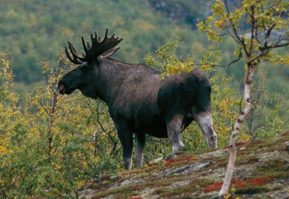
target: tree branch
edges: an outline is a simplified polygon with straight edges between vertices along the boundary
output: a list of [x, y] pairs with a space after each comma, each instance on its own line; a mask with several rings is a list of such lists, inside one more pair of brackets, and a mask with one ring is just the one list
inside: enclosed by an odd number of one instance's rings
[[251, 19], [252, 20], [251, 27], [251, 41], [249, 50], [248, 54], [249, 52], [249, 56], [251, 56], [254, 44], [254, 36], [255, 22], [256, 22], [255, 19], [255, 11], [254, 13], [255, 8], [253, 4], [251, 7], [251, 14], [252, 12]]
[[248, 54], [246, 46], [243, 39], [239, 37], [239, 35], [237, 31], [237, 29], [232, 21], [229, 16], [231, 14], [227, 3], [227, 0], [224, 1], [227, 12], [227, 16], [229, 20], [233, 30], [235, 37], [237, 42], [242, 45], [245, 52], [248, 57]]
[[99, 107], [100, 101], [99, 99], [97, 106], [97, 121], [101, 128], [104, 133], [108, 135], [111, 140], [114, 144], [113, 148], [110, 153], [110, 156], [114, 150], [115, 150], [117, 145], [117, 141], [115, 141], [113, 137], [105, 130], [99, 118], [100, 118], [99, 115]]

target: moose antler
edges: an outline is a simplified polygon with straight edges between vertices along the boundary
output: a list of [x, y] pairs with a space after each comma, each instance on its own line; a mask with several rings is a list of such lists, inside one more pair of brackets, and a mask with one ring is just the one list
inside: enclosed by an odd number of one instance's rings
[[101, 41], [100, 42], [101, 37], [99, 35], [99, 38], [96, 31], [94, 38], [92, 33], [91, 36], [91, 45], [88, 41], [86, 46], [85, 41], [83, 37], [82, 38], [82, 42], [85, 53], [82, 53], [82, 58], [79, 54], [72, 43], [69, 40], [68, 43], [69, 49], [72, 55], [72, 58], [71, 56], [66, 47], [65, 46], [65, 50], [67, 57], [72, 63], [77, 64], [82, 64], [80, 63], [91, 61], [95, 59], [104, 53], [110, 50], [114, 52], [109, 55], [111, 55], [119, 49], [113, 49], [114, 47], [120, 43], [123, 39], [123, 38], [115, 37], [115, 32], [110, 38], [106, 35], [108, 35], [108, 29], [106, 29], [106, 32], [103, 40]]

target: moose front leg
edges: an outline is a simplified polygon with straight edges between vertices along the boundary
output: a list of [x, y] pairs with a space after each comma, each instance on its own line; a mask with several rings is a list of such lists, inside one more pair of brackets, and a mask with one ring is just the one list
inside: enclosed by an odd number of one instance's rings
[[142, 168], [143, 164], [143, 152], [145, 145], [146, 136], [147, 135], [139, 133], [141, 134], [136, 134], [136, 148], [135, 157], [138, 168]]
[[132, 167], [132, 155], [133, 141], [133, 137], [131, 132], [126, 129], [122, 129], [118, 128], [118, 135], [121, 142], [122, 148], [123, 148], [123, 152], [124, 166], [126, 170], [130, 170]]
[[183, 142], [182, 141], [180, 133], [182, 126], [182, 122], [183, 116], [181, 115], [175, 115], [173, 118], [167, 121], [167, 131], [169, 140], [172, 146], [172, 153], [173, 155], [180, 151], [181, 151], [184, 146]]

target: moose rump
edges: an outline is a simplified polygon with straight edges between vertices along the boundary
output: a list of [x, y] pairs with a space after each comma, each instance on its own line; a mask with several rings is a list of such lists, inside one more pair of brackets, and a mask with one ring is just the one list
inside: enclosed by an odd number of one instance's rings
[[138, 167], [142, 167], [143, 157], [143, 152], [145, 144], [146, 134], [162, 138], [168, 137], [172, 147], [172, 153], [174, 154], [183, 148], [183, 144], [180, 133], [194, 120], [198, 123], [208, 144], [211, 149], [217, 148], [217, 141], [212, 122], [210, 96], [211, 88], [210, 83], [205, 73], [198, 69], [194, 69], [188, 73], [183, 72], [169, 77], [161, 78], [159, 73], [149, 66], [141, 64], [129, 64], [110, 58], [119, 48], [114, 48], [123, 38], [107, 37], [108, 29], [102, 42], [95, 32], [95, 37], [91, 36], [92, 44], [86, 43], [82, 37], [82, 40], [85, 53], [82, 58], [73, 46], [69, 41], [69, 47], [72, 57], [66, 48], [66, 53], [71, 62], [79, 65], [77, 68], [64, 75], [58, 84], [58, 90], [60, 94], [71, 94], [75, 89], [79, 89], [84, 95], [95, 99], [99, 98], [105, 102], [109, 108], [109, 112], [117, 128], [118, 135], [120, 139], [123, 149], [124, 164], [126, 169], [131, 169], [132, 163], [133, 135], [136, 134], [136, 162]]

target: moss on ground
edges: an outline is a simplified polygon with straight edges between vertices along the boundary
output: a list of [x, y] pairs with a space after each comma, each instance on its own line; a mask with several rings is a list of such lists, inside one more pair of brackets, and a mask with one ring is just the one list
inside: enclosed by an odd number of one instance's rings
[[[220, 149], [216, 151], [199, 154], [194, 154], [190, 152], [179, 153], [176, 158], [161, 161], [155, 164], [150, 164], [142, 169], [134, 169], [130, 171], [123, 171], [112, 177], [106, 176], [96, 180], [80, 189], [80, 198], [142, 198], [208, 198], [217, 194], [222, 184], [228, 159], [227, 149]], [[278, 198], [289, 197], [289, 153], [287, 150], [287, 146], [289, 138], [289, 134], [284, 135], [273, 139], [265, 140], [254, 140], [247, 143], [240, 143], [238, 147], [236, 167], [232, 183], [231, 198], [270, 198], [270, 196]], [[90, 195], [86, 197], [85, 190], [87, 193], [90, 189]]]

